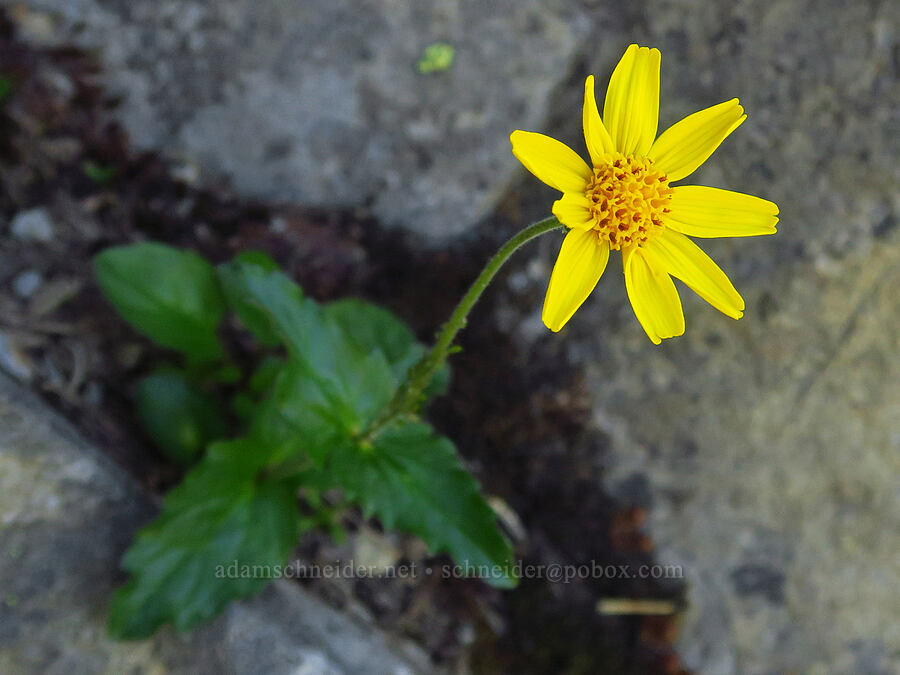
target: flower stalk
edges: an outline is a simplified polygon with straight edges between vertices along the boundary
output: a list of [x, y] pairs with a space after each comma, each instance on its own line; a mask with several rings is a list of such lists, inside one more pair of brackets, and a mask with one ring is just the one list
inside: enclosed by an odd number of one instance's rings
[[488, 262], [437, 334], [434, 346], [410, 370], [405, 381], [401, 385], [383, 415], [375, 420], [361, 437], [369, 440], [379, 431], [395, 421], [417, 413], [424, 398], [425, 389], [452, 352], [454, 340], [461, 329], [465, 327], [469, 313], [500, 269], [513, 253], [528, 242], [545, 233], [560, 229], [564, 227], [555, 216], [536, 222], [522, 230], [506, 242]]

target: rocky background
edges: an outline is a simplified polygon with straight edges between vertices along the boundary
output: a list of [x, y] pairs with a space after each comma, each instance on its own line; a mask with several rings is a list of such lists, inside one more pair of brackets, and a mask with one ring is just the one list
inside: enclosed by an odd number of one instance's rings
[[[583, 385], [569, 405], [583, 408], [586, 431], [568, 444], [597, 491], [645, 512], [658, 563], [683, 565], [688, 603], [676, 649], [686, 668], [705, 673], [831, 672], [888, 673], [900, 668], [900, 536], [900, 358], [900, 230], [897, 226], [900, 178], [900, 5], [889, 0], [644, 1], [549, 1], [308, 2], [231, 0], [136, 3], [125, 0], [2, 0], [24, 40], [36, 46], [74, 45], [95, 52], [110, 110], [139, 148], [159, 152], [178, 175], [199, 185], [231, 184], [242, 197], [352, 213], [360, 222], [401, 233], [412, 253], [455, 249], [486, 258], [491, 244], [546, 213], [554, 193], [526, 175], [509, 152], [508, 133], [515, 128], [544, 131], [580, 148], [580, 99], [584, 76], [593, 72], [602, 83], [629, 42], [658, 46], [663, 54], [660, 129], [698, 109], [739, 95], [750, 117], [691, 181], [759, 194], [781, 205], [779, 234], [758, 240], [710, 241], [704, 247], [726, 270], [747, 301], [746, 318], [734, 323], [686, 292], [687, 334], [653, 348], [634, 319], [614, 265], [563, 334], [550, 336], [540, 324], [540, 302], [559, 241], [542, 241], [514, 260], [491, 305], [473, 320], [491, 324], [527, 365], [544, 358], [579, 375]], [[0, 224], [4, 237], [53, 241], [53, 208], [35, 202]], [[448, 70], [424, 75], [415, 67], [425, 48], [436, 41], [453, 45], [456, 57]], [[48, 290], [24, 269], [9, 277], [22, 298]], [[6, 348], [3, 368], [24, 379], [22, 354]], [[501, 461], [485, 469], [503, 472]]]

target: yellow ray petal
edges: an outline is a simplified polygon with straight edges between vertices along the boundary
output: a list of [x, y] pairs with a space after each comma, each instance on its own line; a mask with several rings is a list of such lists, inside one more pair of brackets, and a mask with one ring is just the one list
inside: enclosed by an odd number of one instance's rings
[[627, 293], [636, 316], [653, 344], [660, 344], [662, 339], [678, 336], [684, 333], [685, 325], [683, 311], [679, 295], [671, 278], [664, 268], [661, 261], [649, 250], [639, 247], [635, 247], [623, 251], [624, 272]]
[[605, 99], [603, 120], [618, 151], [626, 155], [645, 155], [650, 148], [656, 135], [658, 125], [660, 56], [659, 50], [631, 44], [612, 73]]
[[701, 297], [721, 312], [735, 319], [742, 318], [745, 302], [725, 274], [711, 258], [686, 236], [672, 230], [665, 229], [656, 237], [647, 243], [646, 247], [655, 253], [669, 273], [681, 280]]
[[564, 326], [593, 290], [603, 273], [607, 264], [609, 256], [609, 247], [600, 241], [594, 231], [572, 229], [565, 237], [552, 273], [542, 312], [542, 320], [551, 331], [558, 332]]
[[669, 212], [666, 217], [666, 225], [677, 232], [696, 237], [739, 237], [775, 234], [779, 210], [777, 204], [751, 195], [715, 188], [700, 186], [680, 186], [674, 188]]
[[669, 181], [676, 181], [685, 178], [698, 168], [715, 150], [729, 134], [737, 128], [746, 118], [743, 109], [736, 98], [695, 113], [674, 124], [661, 134], [649, 150], [648, 157], [654, 162], [655, 167], [667, 174]]
[[596, 101], [594, 86], [594, 75], [589, 75], [586, 80], [585, 85], [583, 112], [583, 125], [585, 141], [594, 166], [598, 166], [603, 155], [615, 152], [616, 148], [609, 133], [601, 120]]
[[566, 192], [562, 198], [554, 202], [552, 212], [561, 223], [570, 228], [583, 230], [592, 228], [594, 224], [594, 218], [589, 209], [591, 203], [583, 192]]
[[511, 134], [512, 152], [530, 172], [547, 184], [563, 192], [583, 192], [587, 181], [592, 174], [591, 169], [578, 154], [561, 142], [542, 134], [517, 130]]

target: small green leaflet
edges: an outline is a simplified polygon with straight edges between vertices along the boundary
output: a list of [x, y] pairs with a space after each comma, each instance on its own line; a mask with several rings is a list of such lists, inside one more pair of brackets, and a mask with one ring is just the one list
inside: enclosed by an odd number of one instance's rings
[[391, 399], [398, 383], [383, 352], [378, 348], [362, 349], [318, 303], [303, 296], [299, 287], [281, 272], [247, 259], [218, 268], [230, 289], [227, 293], [229, 299], [240, 298], [240, 307], [235, 307], [244, 322], [255, 334], [275, 337], [287, 346], [289, 359], [275, 373], [269, 396], [258, 407], [251, 422], [251, 434], [267, 445], [292, 446], [321, 463], [334, 444], [344, 442], [364, 429]]
[[416, 65], [418, 71], [422, 74], [430, 74], [447, 70], [451, 67], [455, 56], [455, 50], [453, 46], [446, 43], [438, 42], [428, 45], [424, 50], [422, 56]]
[[[374, 304], [355, 298], [348, 298], [329, 303], [323, 307], [326, 316], [338, 324], [351, 342], [364, 352], [381, 351], [387, 360], [398, 382], [402, 382], [410, 368], [417, 363], [426, 352], [425, 347], [417, 341], [407, 325], [390, 312]], [[428, 398], [445, 392], [449, 384], [450, 374], [449, 367], [445, 364], [435, 375], [426, 392]]]
[[[278, 270], [278, 265], [267, 254], [257, 251], [247, 251], [236, 256], [231, 262], [218, 266], [217, 270], [228, 304], [244, 325], [263, 346], [273, 347], [279, 344], [279, 336], [267, 311], [247, 297], [244, 275], [248, 270], [259, 270], [270, 272]], [[303, 297], [302, 290], [297, 285], [292, 285], [291, 291], [298, 303]]]
[[295, 492], [296, 486], [286, 481], [267, 481], [259, 474], [270, 454], [248, 439], [211, 444], [206, 456], [165, 499], [163, 511], [158, 519], [140, 531], [123, 559], [123, 568], [131, 574], [130, 580], [115, 593], [110, 610], [109, 631], [114, 638], [139, 639], [152, 635], [162, 624], [172, 623], [178, 631], [184, 631], [216, 615], [232, 600], [258, 592], [269, 582], [263, 574], [230, 579], [226, 570], [234, 564], [272, 570], [284, 564], [299, 535]]
[[168, 456], [178, 462], [188, 464], [195, 460], [210, 441], [223, 437], [226, 430], [223, 415], [214, 398], [192, 385], [182, 374], [172, 371], [158, 371], [142, 379], [138, 384], [137, 399], [138, 416], [144, 428], [161, 450]]
[[348, 366], [347, 371], [352, 377], [352, 381], [344, 383], [340, 390], [324, 380], [310, 377], [308, 365], [292, 358], [278, 376], [270, 396], [260, 404], [251, 425], [251, 434], [267, 445], [291, 448], [308, 455], [321, 466], [338, 445], [348, 443], [353, 436], [363, 430], [389, 400], [393, 392], [392, 379], [383, 358], [379, 353], [368, 357], [357, 356]]
[[128, 323], [160, 345], [180, 351], [192, 362], [215, 361], [224, 355], [216, 332], [225, 311], [225, 305], [214, 268], [197, 254], [154, 243], [141, 243], [107, 249], [94, 259], [95, 276], [106, 297]]
[[11, 97], [13, 90], [13, 85], [12, 80], [8, 77], [0, 75], [0, 103], [4, 102]]
[[362, 353], [381, 351], [398, 380], [402, 379], [410, 367], [417, 362], [425, 352], [424, 347], [416, 342], [414, 336], [407, 326], [388, 311], [376, 305], [354, 298], [347, 298], [326, 304], [323, 308], [325, 316], [339, 326], [352, 344]]
[[105, 165], [89, 160], [82, 162], [82, 168], [86, 176], [94, 183], [102, 186], [107, 184], [114, 179], [119, 170], [113, 165]]
[[[256, 331], [259, 327], [285, 345], [291, 354], [305, 362], [319, 364], [324, 358], [332, 367], [335, 356], [334, 350], [331, 344], [332, 332], [323, 320], [319, 306], [315, 301], [305, 298], [299, 286], [283, 273], [245, 258], [232, 267], [223, 266], [228, 283], [231, 287], [228, 298], [240, 297], [240, 303], [232, 307], [251, 331]], [[254, 310], [254, 319], [247, 322], [246, 309]]]

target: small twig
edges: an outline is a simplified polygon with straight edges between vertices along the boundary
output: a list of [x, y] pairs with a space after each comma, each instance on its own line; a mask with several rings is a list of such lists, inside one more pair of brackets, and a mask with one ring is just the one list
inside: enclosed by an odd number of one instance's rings
[[659, 616], [676, 614], [679, 609], [678, 605], [671, 601], [663, 600], [616, 598], [602, 598], [597, 601], [596, 610], [600, 615], [650, 615]]

